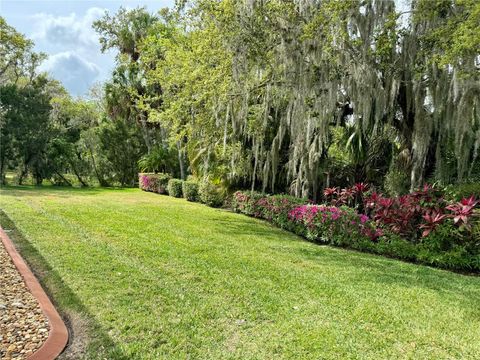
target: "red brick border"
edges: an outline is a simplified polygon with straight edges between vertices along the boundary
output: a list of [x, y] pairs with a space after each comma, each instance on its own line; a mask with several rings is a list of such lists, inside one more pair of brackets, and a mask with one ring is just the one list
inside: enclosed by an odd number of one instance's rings
[[40, 307], [47, 318], [50, 326], [49, 335], [45, 343], [34, 353], [28, 357], [28, 360], [53, 360], [63, 351], [68, 341], [68, 331], [63, 321], [50, 300], [26, 263], [17, 251], [11, 240], [0, 226], [0, 237], [7, 252], [10, 256], [14, 264], [23, 278], [30, 291], [38, 301]]

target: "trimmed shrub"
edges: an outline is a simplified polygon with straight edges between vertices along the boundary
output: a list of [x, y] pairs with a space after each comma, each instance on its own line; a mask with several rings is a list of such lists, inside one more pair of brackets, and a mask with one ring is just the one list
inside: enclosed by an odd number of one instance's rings
[[262, 207], [258, 206], [257, 201], [266, 197], [264, 194], [256, 192], [250, 191], [241, 192], [243, 191], [238, 191], [234, 193], [232, 200], [232, 207], [234, 211], [244, 213], [244, 214], [256, 217], [262, 217]]
[[179, 198], [183, 196], [182, 186], [184, 181], [179, 179], [170, 179], [168, 182], [168, 188], [167, 186], [168, 192], [168, 193], [170, 196]]
[[289, 216], [292, 220], [304, 226], [304, 228], [302, 232], [307, 239], [320, 242], [344, 246], [351, 246], [355, 243], [369, 239], [376, 242], [383, 233], [367, 215], [363, 214], [358, 214], [355, 210], [345, 206], [340, 207], [320, 205], [302, 205], [291, 210]]
[[200, 183], [198, 188], [200, 202], [201, 202], [211, 207], [220, 207], [224, 204], [225, 198], [225, 194], [222, 189], [209, 181], [205, 180]]
[[294, 208], [298, 206], [308, 204], [309, 200], [286, 195], [266, 195], [258, 192], [246, 191], [244, 192], [238, 191], [233, 195], [232, 202], [232, 207], [234, 211], [243, 213], [252, 216], [265, 219], [272, 222], [279, 227], [293, 231], [296, 226], [289, 218], [289, 212]]
[[199, 186], [197, 182], [191, 180], [187, 180], [182, 183], [182, 187], [183, 197], [188, 201], [190, 201], [195, 202], [199, 200], [199, 193], [198, 195], [199, 190]]
[[139, 173], [139, 186], [141, 190], [162, 194], [166, 194], [167, 192], [168, 181], [170, 180], [171, 176], [167, 174], [161, 173], [156, 174], [150, 173]]

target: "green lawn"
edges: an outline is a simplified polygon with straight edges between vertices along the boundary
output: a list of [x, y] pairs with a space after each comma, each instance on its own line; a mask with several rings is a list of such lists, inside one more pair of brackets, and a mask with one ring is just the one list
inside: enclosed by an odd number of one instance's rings
[[[462, 275], [370, 255], [312, 244], [258, 220], [174, 198], [128, 189], [124, 190], [12, 187], [1, 190], [0, 206], [20, 231], [10, 232], [21, 251], [39, 275], [60, 309], [72, 322], [74, 334], [70, 356], [104, 359], [390, 359], [396, 358], [435, 359], [480, 359], [480, 278]], [[12, 228], [12, 223], [2, 215], [2, 227]]]

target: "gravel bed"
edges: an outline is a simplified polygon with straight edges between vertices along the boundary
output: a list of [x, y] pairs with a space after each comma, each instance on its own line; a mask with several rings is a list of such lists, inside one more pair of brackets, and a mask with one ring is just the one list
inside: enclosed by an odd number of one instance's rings
[[17, 269], [0, 240], [0, 359], [24, 359], [41, 347], [48, 337], [49, 329], [48, 321], [41, 310], [37, 301], [29, 291]]

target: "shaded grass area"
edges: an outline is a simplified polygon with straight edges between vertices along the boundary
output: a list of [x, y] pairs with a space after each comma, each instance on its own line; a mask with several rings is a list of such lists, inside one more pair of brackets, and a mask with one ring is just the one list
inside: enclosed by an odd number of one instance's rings
[[108, 353], [112, 355], [115, 359], [127, 359], [101, 327], [95, 320], [93, 315], [85, 308], [80, 300], [70, 288], [64, 283], [61, 277], [50, 265], [34, 246], [29, 242], [25, 238], [19, 231], [9, 217], [0, 209], [0, 226], [7, 231], [8, 235], [11, 239], [37, 277], [56, 307], [60, 310], [63, 320], [68, 327], [69, 335], [69, 339], [66, 350], [61, 354], [60, 359], [75, 359], [85, 357], [92, 357], [86, 352], [91, 351], [95, 352], [103, 348], [108, 348]]
[[[258, 220], [174, 198], [143, 192], [136, 189], [92, 189], [8, 187], [1, 191], [0, 206], [19, 230], [12, 237], [64, 314], [76, 323], [82, 323], [80, 340], [74, 347], [75, 358], [110, 359], [160, 359], [164, 358], [241, 359], [436, 358], [480, 358], [480, 279], [361, 253], [312, 244]], [[1, 216], [2, 227], [12, 227], [7, 218]]]

